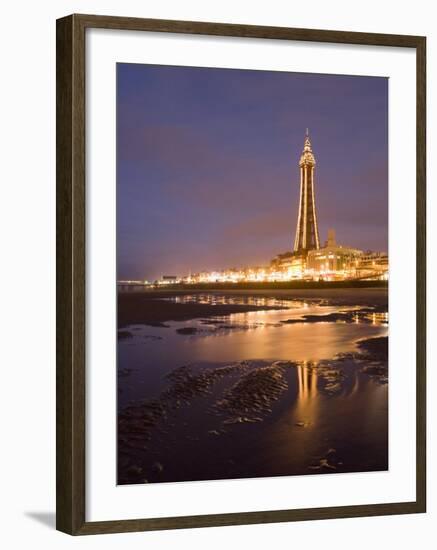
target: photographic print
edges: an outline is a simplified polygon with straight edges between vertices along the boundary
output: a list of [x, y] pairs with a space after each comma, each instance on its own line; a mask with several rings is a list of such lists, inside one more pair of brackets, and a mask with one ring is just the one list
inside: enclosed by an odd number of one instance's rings
[[117, 63], [117, 481], [118, 485], [306, 475], [325, 475], [388, 470], [388, 348], [389, 328], [388, 305], [389, 264], [388, 247], [388, 78], [375, 77]]

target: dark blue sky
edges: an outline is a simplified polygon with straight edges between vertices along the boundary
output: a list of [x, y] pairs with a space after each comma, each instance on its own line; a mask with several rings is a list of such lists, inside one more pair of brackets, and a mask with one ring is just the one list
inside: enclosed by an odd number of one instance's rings
[[185, 274], [196, 271], [267, 263], [274, 255], [291, 249], [294, 241], [299, 195], [299, 159], [303, 145], [305, 130], [308, 126], [316, 161], [315, 191], [321, 242], [325, 241], [328, 228], [335, 227], [339, 243], [365, 249], [388, 250], [388, 80], [384, 78], [125, 64], [117, 64], [117, 231], [118, 279], [157, 278], [164, 274]]

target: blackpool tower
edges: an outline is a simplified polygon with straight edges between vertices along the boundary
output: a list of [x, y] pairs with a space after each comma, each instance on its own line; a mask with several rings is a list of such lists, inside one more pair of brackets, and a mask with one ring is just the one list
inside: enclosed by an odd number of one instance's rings
[[300, 160], [300, 194], [298, 218], [294, 247], [294, 253], [305, 254], [310, 250], [320, 249], [317, 221], [314, 186], [315, 157], [312, 150], [307, 128], [304, 144], [304, 148]]

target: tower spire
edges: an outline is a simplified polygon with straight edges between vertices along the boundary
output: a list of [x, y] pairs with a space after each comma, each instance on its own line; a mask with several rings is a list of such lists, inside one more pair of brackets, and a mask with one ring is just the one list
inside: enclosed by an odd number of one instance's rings
[[303, 153], [307, 152], [312, 153], [311, 142], [309, 136], [309, 131], [307, 127], [306, 130], [304, 144], [304, 148]]

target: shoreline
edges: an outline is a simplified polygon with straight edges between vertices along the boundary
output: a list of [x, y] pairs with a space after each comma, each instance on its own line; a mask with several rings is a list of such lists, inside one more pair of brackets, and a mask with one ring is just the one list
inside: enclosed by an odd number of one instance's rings
[[175, 321], [186, 321], [198, 318], [204, 318], [229, 315], [233, 313], [244, 313], [253, 311], [286, 309], [282, 307], [228, 304], [226, 305], [216, 305], [192, 303], [181, 304], [163, 300], [163, 296], [157, 296], [151, 297], [144, 294], [128, 294], [118, 296], [118, 330], [123, 329], [130, 325], [140, 324], [164, 327], [166, 322]]
[[271, 282], [260, 281], [242, 282], [217, 282], [195, 283], [180, 283], [164, 285], [164, 288], [158, 286], [152, 287], [145, 287], [143, 291], [148, 292], [161, 291], [167, 289], [170, 291], [176, 291], [180, 290], [184, 291], [199, 290], [203, 291], [240, 290], [285, 290], [308, 289], [341, 289], [388, 288], [388, 281], [376, 280], [341, 280], [335, 281], [291, 280], [293, 281]]
[[118, 322], [118, 329], [123, 329], [130, 325], [141, 324], [152, 326], [164, 326], [167, 321], [186, 321], [195, 319], [229, 315], [235, 313], [244, 313], [254, 311], [288, 309], [283, 306], [268, 306], [244, 304], [217, 304], [177, 303], [164, 299], [175, 296], [206, 293], [215, 295], [234, 296], [252, 296], [293, 301], [302, 300], [327, 301], [329, 305], [338, 306], [368, 305], [380, 309], [388, 306], [388, 287], [365, 287], [365, 288], [273, 289], [224, 289], [220, 290], [178, 289], [152, 290], [140, 292], [119, 292], [117, 298], [118, 310], [117, 314]]

